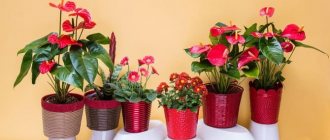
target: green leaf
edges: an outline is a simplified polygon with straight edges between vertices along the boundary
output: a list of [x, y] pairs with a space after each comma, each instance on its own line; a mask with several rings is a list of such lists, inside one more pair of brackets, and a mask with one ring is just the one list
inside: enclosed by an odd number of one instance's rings
[[50, 72], [54, 75], [55, 75], [56, 78], [64, 82], [80, 89], [83, 90], [83, 78], [74, 70], [70, 71], [70, 70], [63, 66], [60, 66]]
[[252, 25], [248, 28], [246, 28], [246, 30], [244, 34], [244, 37], [250, 36], [252, 32], [256, 32], [257, 30], [257, 23], [256, 23]]
[[215, 45], [219, 44], [219, 38], [217, 37], [212, 36], [210, 32], [209, 36], [210, 42], [211, 40], [212, 45]]
[[48, 43], [48, 36], [51, 34], [53, 33], [51, 33], [47, 35], [32, 42], [26, 45], [23, 49], [19, 50], [17, 54], [19, 54], [27, 52], [29, 50], [33, 50], [44, 45]]
[[39, 67], [40, 63], [36, 62], [34, 62], [33, 61], [31, 70], [32, 72], [32, 84], [35, 84], [36, 82], [36, 80], [40, 73], [39, 71]]
[[300, 47], [309, 48], [316, 50], [328, 56], [329, 59], [329, 55], [325, 52], [315, 47], [309, 45], [303, 44], [303, 43], [292, 40], [292, 42], [296, 47]]
[[141, 98], [136, 95], [138, 94], [133, 94], [129, 97], [129, 101], [132, 102], [136, 103], [137, 102], [141, 101]]
[[99, 69], [98, 74], [100, 75], [102, 82], [102, 83], [106, 83], [107, 79], [104, 71], [100, 68]]
[[32, 50], [28, 50], [25, 54], [22, 61], [19, 75], [18, 75], [14, 84], [14, 88], [15, 87], [23, 80], [23, 78], [27, 75], [32, 63], [32, 52], [33, 54]]
[[194, 58], [197, 58], [201, 56], [201, 54], [193, 54], [190, 52], [190, 48], [186, 48], [188, 49], [184, 49], [186, 53], [190, 56]]
[[111, 76], [111, 80], [112, 82], [117, 81], [121, 70], [122, 70], [122, 66], [120, 65], [116, 65], [113, 71]]
[[204, 72], [210, 71], [215, 67], [211, 66], [213, 65], [209, 63], [208, 60], [205, 60], [201, 62], [196, 61], [192, 62], [191, 67], [192, 71], [195, 72], [199, 73]]
[[248, 67], [244, 67], [242, 70], [242, 72], [243, 72], [245, 76], [252, 78], [258, 78], [259, 74], [259, 70], [257, 64], [254, 62], [250, 62], [252, 63], [248, 63], [246, 66]]
[[35, 52], [34, 61], [39, 62], [47, 61], [52, 59], [62, 51], [56, 46], [58, 45], [53, 45], [47, 44], [49, 45], [45, 45], [35, 50]]
[[71, 49], [70, 52], [70, 56], [71, 62], [74, 68], [89, 84], [93, 84], [98, 70], [98, 64], [97, 59], [88, 54], [82, 55], [82, 51], [79, 47], [78, 49]]
[[157, 93], [150, 91], [146, 93], [147, 99], [151, 102], [157, 98]]
[[221, 22], [217, 22], [215, 25], [219, 27], [222, 27], [227, 26], [227, 25]]
[[88, 43], [87, 46], [88, 50], [89, 48], [90, 53], [92, 56], [97, 58], [101, 60], [109, 69], [113, 70], [113, 66], [114, 67], [110, 57], [107, 51], [100, 45], [94, 42], [92, 43]]
[[227, 71], [223, 71], [222, 69], [221, 73], [226, 74], [226, 75], [235, 79], [240, 79], [240, 73], [237, 68], [238, 67], [234, 67], [233, 66], [229, 67]]
[[100, 33], [94, 33], [96, 34], [92, 34], [88, 36], [87, 35], [87, 39], [93, 42], [95, 42], [99, 44], [109, 44], [110, 41], [109, 38]]
[[[283, 52], [282, 48], [280, 44], [277, 40], [276, 38], [273, 38], [269, 40], [268, 39], [267, 45], [268, 46], [264, 46], [260, 45], [259, 46], [261, 50], [261, 51], [266, 58], [270, 60], [276, 64], [278, 64], [282, 63], [284, 56], [283, 57]], [[259, 44], [263, 44], [260, 41], [267, 41], [267, 40], [263, 39], [262, 38], [259, 42]]]

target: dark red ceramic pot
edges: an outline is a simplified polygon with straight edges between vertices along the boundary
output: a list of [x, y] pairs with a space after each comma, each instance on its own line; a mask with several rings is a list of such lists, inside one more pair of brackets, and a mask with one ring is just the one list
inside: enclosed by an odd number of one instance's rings
[[130, 102], [125, 102], [121, 103], [122, 107], [123, 118], [124, 126], [124, 130], [127, 132], [133, 133], [137, 133], [145, 131], [147, 131], [149, 127], [150, 116], [151, 110], [151, 103], [149, 103], [141, 101], [141, 102], [134, 103]]

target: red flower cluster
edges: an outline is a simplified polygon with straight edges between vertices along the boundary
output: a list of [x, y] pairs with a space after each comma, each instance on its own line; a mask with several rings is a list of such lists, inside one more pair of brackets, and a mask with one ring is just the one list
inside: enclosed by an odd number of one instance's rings
[[[142, 79], [141, 75], [147, 78], [147, 81], [151, 75], [151, 74], [155, 74], [159, 75], [158, 71], [152, 66], [151, 65], [151, 70], [149, 69], [151, 64], [154, 64], [155, 61], [153, 56], [146, 56], [142, 59], [138, 59], [138, 62], [139, 66], [137, 71], [130, 71], [128, 76], [128, 80], [133, 83], [135, 83]], [[120, 62], [120, 65], [123, 66], [129, 65], [129, 59], [126, 55]], [[146, 63], [147, 67], [147, 68], [141, 66], [145, 65]]]
[[76, 45], [81, 47], [82, 45], [82, 44], [73, 39], [71, 36], [67, 35], [63, 35], [59, 37], [56, 33], [53, 33], [49, 35], [48, 38], [48, 42], [52, 44], [58, 44], [58, 47], [61, 49], [65, 48], [72, 45]]

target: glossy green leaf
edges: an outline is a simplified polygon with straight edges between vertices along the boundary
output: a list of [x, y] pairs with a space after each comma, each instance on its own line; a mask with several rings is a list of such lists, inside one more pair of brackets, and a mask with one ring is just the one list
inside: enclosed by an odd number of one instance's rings
[[109, 69], [113, 70], [113, 66], [114, 67], [110, 57], [107, 51], [100, 45], [94, 42], [93, 43], [89, 43], [87, 46], [88, 50], [89, 48], [90, 53], [92, 56], [97, 58], [101, 60]]
[[[259, 45], [260, 48], [263, 55], [268, 59], [276, 64], [278, 64], [282, 63], [284, 56], [283, 57], [283, 52], [282, 48], [280, 44], [276, 39], [277, 38], [273, 38], [271, 39], [267, 42], [267, 46]], [[263, 44], [264, 43], [260, 43], [260, 41], [268, 41], [264, 39], [262, 39], [259, 41], [259, 44]]]
[[257, 23], [254, 24], [250, 26], [251, 27], [244, 29], [246, 30], [244, 34], [244, 37], [250, 36], [252, 32], [256, 32], [257, 30]]
[[219, 27], [223, 27], [227, 26], [227, 25], [221, 22], [217, 22], [215, 25]]
[[40, 63], [36, 62], [34, 62], [33, 61], [31, 70], [32, 72], [32, 84], [35, 84], [36, 82], [36, 80], [40, 73], [39, 71], [39, 67]]
[[147, 92], [146, 95], [148, 100], [151, 102], [156, 99], [157, 95], [157, 93], [153, 92]]
[[302, 42], [293, 41], [292, 39], [292, 43], [297, 47], [301, 47], [313, 49], [318, 51], [326, 55], [327, 55], [327, 56], [329, 59], [329, 55], [325, 52], [315, 47], [301, 43]]
[[19, 84], [28, 73], [29, 69], [31, 68], [32, 60], [32, 52], [33, 54], [32, 50], [28, 50], [25, 54], [22, 61], [21, 65], [20, 72], [15, 81], [14, 86], [15, 87]]
[[92, 34], [88, 36], [87, 35], [87, 39], [93, 42], [95, 42], [99, 44], [109, 44], [110, 41], [109, 38], [100, 33], [94, 33], [96, 34]]
[[222, 71], [220, 72], [232, 78], [236, 79], [240, 79], [240, 73], [238, 69], [236, 68], [238, 67], [234, 67], [233, 66], [229, 67], [227, 71]]
[[117, 81], [120, 73], [122, 69], [122, 66], [120, 65], [116, 65], [113, 71], [111, 76], [111, 80], [112, 82]]
[[17, 54], [24, 53], [28, 51], [29, 50], [33, 50], [44, 45], [48, 43], [48, 36], [51, 34], [53, 33], [51, 33], [47, 35], [32, 42], [26, 45], [23, 49], [19, 50]]
[[212, 45], [216, 45], [219, 44], [219, 38], [217, 37], [215, 37], [210, 34], [209, 33], [209, 38], [212, 44]]
[[252, 78], [258, 78], [259, 74], [259, 70], [257, 64], [254, 62], [250, 62], [252, 63], [248, 63], [246, 66], [248, 67], [244, 67], [242, 70], [242, 72], [243, 72], [245, 76]]
[[60, 66], [51, 71], [52, 74], [55, 75], [56, 78], [64, 82], [80, 89], [83, 90], [83, 78], [74, 70], [70, 71], [70, 70], [63, 66]]
[[192, 71], [195, 72], [199, 73], [204, 72], [210, 71], [214, 68], [213, 65], [208, 62], [208, 60], [205, 60], [201, 62], [196, 61], [192, 62], [191, 67]]

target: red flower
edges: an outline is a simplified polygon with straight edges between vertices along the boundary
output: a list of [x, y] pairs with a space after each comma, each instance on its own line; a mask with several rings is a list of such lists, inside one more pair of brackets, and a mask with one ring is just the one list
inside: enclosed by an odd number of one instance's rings
[[292, 46], [294, 45], [289, 42], [283, 42], [282, 41], [281, 46], [284, 52], [288, 52], [287, 53], [292, 51], [294, 46]]
[[78, 8], [74, 10], [76, 12], [69, 15], [70, 16], [78, 16], [82, 18], [83, 18], [85, 23], [90, 23], [91, 21], [91, 17], [89, 11], [85, 9], [81, 8]]
[[261, 9], [260, 12], [260, 16], [263, 16], [272, 17], [274, 13], [275, 9], [272, 7], [265, 7]]
[[170, 81], [173, 82], [179, 77], [179, 74], [175, 73], [172, 73], [170, 76]]
[[247, 64], [252, 61], [258, 60], [259, 52], [257, 48], [256, 47], [252, 47], [244, 51], [240, 57], [239, 56], [238, 63], [238, 67], [239, 69], [246, 65]]
[[273, 33], [269, 32], [265, 33], [264, 32], [264, 37], [266, 37], [271, 38], [275, 36]]
[[182, 78], [180, 77], [187, 79], [191, 79], [191, 77], [189, 76], [190, 75], [185, 72], [181, 72], [183, 73], [180, 73], [179, 78]]
[[196, 76], [197, 77], [192, 78], [191, 81], [191, 85], [194, 86], [201, 84], [203, 84], [203, 82], [200, 78]]
[[70, 45], [76, 45], [81, 47], [82, 45], [83, 44], [79, 43], [68, 35], [64, 35], [60, 36], [60, 37], [58, 41], [58, 47], [61, 49], [66, 47]]
[[196, 46], [192, 46], [189, 50], [191, 54], [201, 54], [207, 51], [211, 48], [211, 45], [194, 45]]
[[149, 65], [154, 63], [154, 57], [152, 56], [145, 56], [143, 59], [143, 60], [145, 63], [145, 64]]
[[143, 60], [139, 59], [138, 58], [138, 62], [139, 66], [141, 66], [145, 64], [145, 62]]
[[198, 85], [196, 86], [195, 86], [193, 90], [194, 90], [195, 93], [205, 95], [208, 93], [207, 89], [205, 85]]
[[219, 44], [215, 46], [211, 48], [212, 49], [208, 52], [207, 57], [208, 61], [212, 64], [216, 66], [221, 66], [225, 64], [227, 60], [229, 52], [229, 51], [226, 46], [222, 45], [223, 44]]
[[301, 41], [305, 40], [306, 36], [305, 37], [305, 32], [303, 31], [303, 27], [299, 28], [297, 25], [293, 24], [288, 24], [290, 25], [287, 25], [282, 33], [282, 37], [284, 37], [288, 38], [292, 40], [297, 40]]
[[123, 66], [128, 65], [129, 58], [126, 56], [120, 61], [120, 65]]
[[143, 76], [147, 77], [149, 74], [150, 73], [146, 70], [148, 69], [142, 68], [139, 69], [139, 70], [142, 76]]
[[69, 20], [65, 20], [62, 25], [63, 30], [66, 32], [71, 32], [75, 30], [73, 26]]
[[39, 72], [42, 74], [44, 74], [50, 71], [51, 71], [55, 64], [55, 62], [53, 61], [43, 61], [39, 66]]
[[215, 26], [210, 29], [211, 36], [216, 37], [226, 32], [226, 31], [230, 31], [241, 30], [235, 25], [231, 25], [233, 26], [227, 26], [219, 27]]
[[49, 3], [50, 6], [53, 7], [60, 9], [61, 11], [70, 12], [76, 9], [76, 6], [74, 2], [68, 1], [63, 5], [63, 3], [57, 5], [52, 3]]
[[258, 32], [252, 32], [251, 35], [256, 38], [262, 38], [263, 36], [263, 34]]
[[235, 35], [231, 36], [226, 36], [227, 41], [231, 44], [234, 45], [239, 43], [240, 44], [246, 43], [245, 42], [245, 40], [243, 36], [239, 35]]
[[133, 71], [131, 71], [128, 76], [128, 80], [133, 83], [135, 83], [139, 81], [140, 77], [141, 76], [137, 73], [139, 72]]
[[161, 82], [159, 86], [157, 88], [156, 92], [159, 93], [163, 92], [163, 91], [167, 92], [169, 87], [167, 83], [163, 82]]
[[48, 42], [52, 44], [54, 44], [58, 43], [58, 35], [55, 33], [53, 33], [49, 35], [48, 38]]
[[80, 22], [77, 28], [78, 29], [82, 28], [87, 29], [91, 29], [95, 27], [96, 23], [92, 21], [86, 22], [87, 21], [84, 21]]
[[159, 75], [159, 74], [156, 69], [152, 66], [152, 74], [156, 74]]

